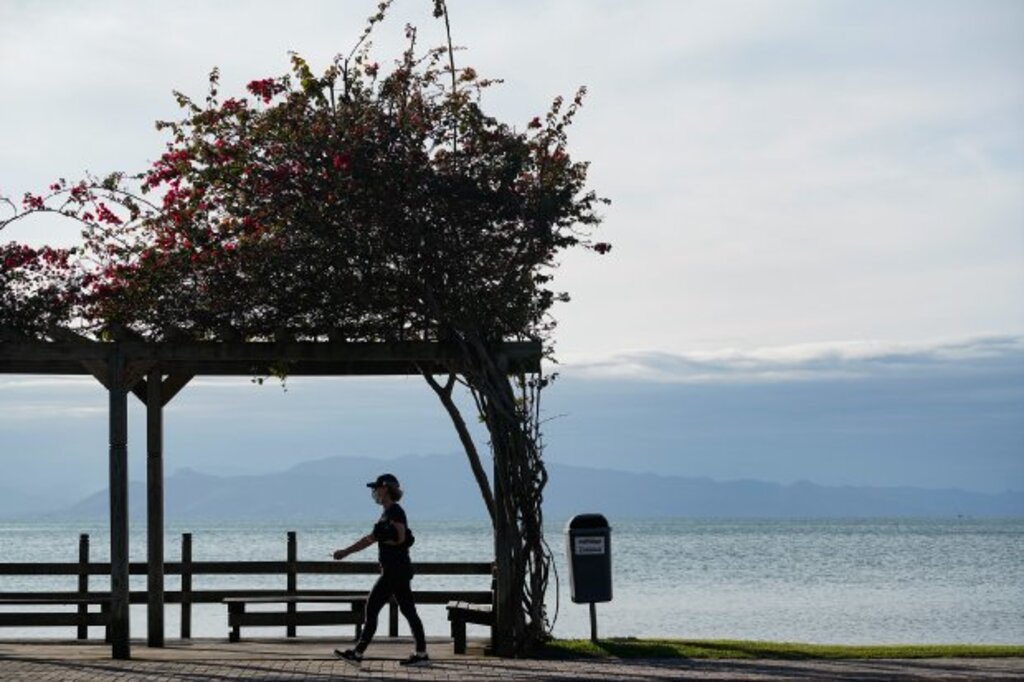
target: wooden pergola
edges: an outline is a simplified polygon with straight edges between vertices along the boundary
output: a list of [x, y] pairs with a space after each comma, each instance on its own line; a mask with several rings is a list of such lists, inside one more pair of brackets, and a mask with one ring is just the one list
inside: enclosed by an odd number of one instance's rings
[[[288, 376], [381, 376], [460, 373], [462, 356], [448, 345], [432, 342], [372, 343], [304, 342], [147, 342], [139, 340], [93, 341], [67, 332], [53, 334], [53, 340], [32, 340], [0, 334], [0, 374], [93, 375], [109, 393], [109, 484], [110, 496], [111, 638], [113, 659], [128, 659], [131, 655], [129, 635], [129, 539], [127, 442], [128, 394], [133, 393], [147, 408], [147, 493], [148, 647], [164, 647], [164, 591], [163, 408], [195, 376], [266, 376], [284, 370]], [[542, 353], [540, 342], [507, 342], [498, 349], [512, 375], [539, 372]], [[496, 486], [495, 494], [500, 496], [501, 486]]]

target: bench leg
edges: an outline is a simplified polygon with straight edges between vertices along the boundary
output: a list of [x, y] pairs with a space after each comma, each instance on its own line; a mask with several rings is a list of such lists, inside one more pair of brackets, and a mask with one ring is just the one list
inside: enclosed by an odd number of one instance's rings
[[239, 602], [228, 604], [229, 618], [229, 642], [240, 642], [240, 627], [239, 623], [241, 614], [244, 613], [244, 603]]
[[110, 602], [104, 602], [101, 606], [101, 611], [106, 617], [106, 624], [104, 627], [104, 642], [108, 644], [112, 643], [111, 627], [110, 622]]
[[364, 599], [360, 601], [354, 601], [352, 604], [352, 611], [362, 614], [362, 619], [355, 624], [355, 641], [358, 641], [361, 637], [363, 625], [366, 617], [366, 603]]
[[456, 618], [451, 621], [451, 632], [453, 640], [453, 650], [455, 654], [466, 654], [466, 621]]
[[[88, 629], [87, 625], [81, 624], [77, 626], [77, 640], [84, 640], [88, 639]], [[88, 604], [80, 604], [77, 608], [78, 617], [84, 622], [88, 615]]]

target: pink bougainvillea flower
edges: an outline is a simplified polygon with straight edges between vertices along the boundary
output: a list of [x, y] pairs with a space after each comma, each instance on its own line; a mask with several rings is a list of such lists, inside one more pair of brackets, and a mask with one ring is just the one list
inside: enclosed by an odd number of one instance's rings
[[347, 154], [335, 154], [332, 159], [332, 165], [335, 170], [348, 170], [350, 166], [350, 156]]

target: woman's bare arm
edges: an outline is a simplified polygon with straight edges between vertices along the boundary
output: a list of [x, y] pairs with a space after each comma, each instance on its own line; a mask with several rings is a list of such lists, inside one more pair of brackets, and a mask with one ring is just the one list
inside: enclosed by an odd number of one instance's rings
[[376, 540], [371, 533], [358, 540], [347, 548], [336, 550], [333, 554], [333, 558], [336, 560], [340, 560], [350, 555], [360, 551], [374, 544]]

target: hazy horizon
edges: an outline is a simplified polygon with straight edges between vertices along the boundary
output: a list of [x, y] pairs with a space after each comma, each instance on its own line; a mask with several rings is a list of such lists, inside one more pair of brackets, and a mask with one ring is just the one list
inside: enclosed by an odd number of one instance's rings
[[[753, 480], [719, 481], [704, 477], [678, 477], [548, 462], [548, 483], [544, 490], [544, 516], [565, 520], [577, 514], [599, 511], [611, 519], [671, 518], [766, 519], [802, 518], [833, 519], [878, 518], [1011, 519], [1024, 517], [1024, 492], [980, 493], [961, 490], [882, 486], [821, 486], [804, 480], [787, 485]], [[179, 469], [165, 476], [164, 495], [165, 518], [172, 523], [202, 524], [223, 521], [281, 521], [287, 519], [300, 523], [370, 518], [376, 513], [363, 484], [385, 470], [398, 476], [406, 493], [402, 505], [416, 518], [440, 520], [487, 519], [486, 511], [464, 456], [434, 454], [383, 459], [339, 456], [302, 462], [284, 471], [244, 475], [212, 475], [193, 469]], [[77, 500], [46, 500], [8, 494], [0, 496], [0, 518], [23, 522], [106, 520], [109, 516], [109, 491], [104, 488]], [[130, 483], [130, 517], [138, 524], [146, 518], [146, 482], [137, 478]]]
[[[633, 354], [556, 367], [562, 374], [544, 396], [546, 460], [554, 463], [718, 480], [752, 479], [788, 484], [802, 479], [821, 485], [905, 486], [995, 493], [1024, 487], [1024, 338], [987, 338], [931, 346], [790, 348], [757, 354], [705, 355]], [[165, 472], [188, 468], [214, 474], [242, 474], [283, 470], [299, 462], [336, 456], [382, 457], [463, 451], [445, 412], [420, 377], [401, 378], [289, 379], [286, 391], [273, 380], [259, 387], [247, 379], [196, 379], [165, 408]], [[27, 491], [83, 495], [107, 485], [106, 392], [89, 378], [0, 377], [0, 431], [4, 433], [5, 485]], [[145, 419], [140, 402], [130, 399], [129, 472], [133, 478], [145, 471]], [[486, 435], [474, 420], [465, 394], [458, 397], [480, 447], [486, 452]]]

